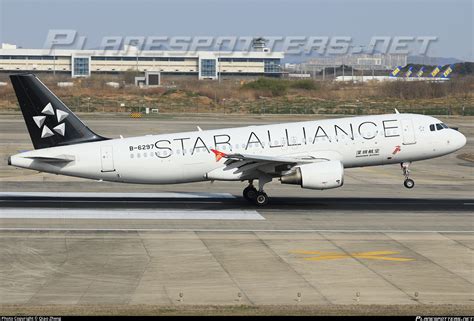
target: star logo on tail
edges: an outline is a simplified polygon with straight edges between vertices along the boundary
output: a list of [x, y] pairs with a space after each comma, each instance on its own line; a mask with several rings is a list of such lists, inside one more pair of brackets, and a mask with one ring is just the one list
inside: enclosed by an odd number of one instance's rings
[[[69, 116], [69, 113], [58, 109], [55, 111], [50, 101], [42, 110], [40, 116], [33, 116], [33, 119], [38, 128], [42, 129], [41, 138], [45, 138], [50, 137], [55, 135], [54, 132], [64, 137], [66, 128], [65, 127], [65, 123], [60, 123]], [[47, 116], [56, 116], [58, 124], [52, 130], [46, 125], [44, 125]]]

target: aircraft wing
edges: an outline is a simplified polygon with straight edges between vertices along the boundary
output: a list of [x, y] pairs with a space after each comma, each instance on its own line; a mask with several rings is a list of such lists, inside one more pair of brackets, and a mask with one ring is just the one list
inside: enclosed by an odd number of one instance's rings
[[227, 154], [213, 149], [211, 150], [216, 156], [216, 162], [223, 158], [225, 158], [230, 160], [241, 161], [269, 163], [286, 164], [309, 163], [313, 162], [317, 159], [311, 156], [295, 157], [291, 157], [281, 156], [275, 157], [271, 156], [243, 154], [237, 153], [231, 154]]
[[215, 154], [216, 160], [227, 159], [224, 163], [224, 167], [217, 169], [213, 172], [208, 174], [209, 177], [226, 178], [231, 178], [237, 176], [243, 179], [255, 176], [256, 172], [262, 172], [274, 176], [281, 176], [281, 173], [291, 170], [295, 166], [299, 164], [328, 160], [326, 159], [320, 159], [309, 156], [300, 156], [296, 157], [292, 156], [280, 156], [276, 157], [272, 156], [241, 154], [239, 153], [227, 154], [223, 152], [212, 149], [211, 151]]
[[295, 164], [305, 162], [311, 162], [310, 160], [302, 158], [284, 157], [279, 157], [265, 156], [257, 155], [235, 154], [230, 154], [226, 156], [225, 157], [225, 158], [233, 160], [243, 161], [262, 162], [268, 163], [289, 164]]

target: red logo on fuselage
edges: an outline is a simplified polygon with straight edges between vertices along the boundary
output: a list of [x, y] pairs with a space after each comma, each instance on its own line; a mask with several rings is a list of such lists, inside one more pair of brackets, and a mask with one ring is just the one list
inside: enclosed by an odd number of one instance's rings
[[397, 145], [392, 153], [394, 155], [401, 151], [401, 147], [398, 145]]
[[216, 162], [220, 161], [222, 158], [226, 156], [226, 154], [217, 150], [213, 149], [210, 150], [215, 154]]

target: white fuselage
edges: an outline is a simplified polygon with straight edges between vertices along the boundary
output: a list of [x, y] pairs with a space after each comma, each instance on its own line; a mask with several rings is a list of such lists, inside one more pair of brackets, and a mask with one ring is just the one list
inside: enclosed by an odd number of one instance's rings
[[[246, 127], [145, 136], [110, 140], [34, 150], [11, 156], [10, 161], [11, 165], [52, 173], [100, 180], [130, 183], [161, 184], [181, 183], [208, 180], [208, 173], [224, 166], [225, 158], [217, 162], [211, 148], [230, 154], [235, 153], [250, 155], [304, 157], [309, 156], [317, 159], [340, 160], [345, 168], [380, 165], [414, 161], [437, 157], [448, 154], [463, 147], [467, 141], [460, 132], [448, 128], [432, 131], [429, 126], [442, 122], [432, 117], [413, 114], [389, 114], [385, 115], [354, 117]], [[42, 161], [32, 157], [68, 158], [73, 160], [67, 163]], [[238, 176], [221, 178], [225, 180], [242, 180]]]

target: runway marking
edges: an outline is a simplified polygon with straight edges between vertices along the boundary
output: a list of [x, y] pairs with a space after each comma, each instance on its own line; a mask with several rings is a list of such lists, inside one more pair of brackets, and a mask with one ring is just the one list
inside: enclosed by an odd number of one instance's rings
[[349, 258], [358, 258], [376, 260], [395, 261], [404, 262], [416, 260], [412, 258], [394, 257], [387, 256], [390, 255], [398, 254], [401, 252], [389, 251], [373, 251], [369, 252], [343, 253], [331, 252], [311, 251], [299, 250], [297, 251], [291, 251], [290, 253], [306, 255], [312, 255], [312, 257], [307, 257], [303, 260], [310, 261], [316, 261], [331, 260]]
[[231, 232], [240, 233], [238, 232], [246, 233], [250, 232], [259, 233], [269, 232], [276, 233], [337, 233], [449, 233], [474, 234], [474, 230], [396, 230], [352, 230], [330, 229], [305, 229], [301, 230], [281, 229], [276, 230], [268, 229], [207, 229], [171, 228], [165, 229], [167, 228], [62, 228], [24, 227], [13, 227], [9, 228], [5, 227], [0, 227], [0, 231], [47, 231], [98, 232]]
[[0, 218], [7, 219], [15, 218], [26, 219], [80, 219], [135, 220], [230, 220], [266, 220], [256, 210], [176, 210], [134, 209], [68, 209], [46, 208], [31, 208], [27, 210], [15, 208], [3, 208], [0, 212]]
[[229, 193], [215, 193], [189, 192], [173, 192], [151, 193], [89, 193], [67, 192], [0, 192], [0, 197], [47, 197], [60, 198], [62, 197], [93, 198], [154, 198], [158, 199], [163, 198], [214, 198], [233, 199], [237, 197]]
[[[101, 204], [106, 203], [117, 204], [121, 203], [134, 204], [156, 204], [158, 200], [131, 200], [129, 199], [121, 201], [117, 200], [89, 200], [85, 199], [75, 200], [67, 200], [59, 199], [54, 201], [47, 199], [32, 199], [30, 200], [18, 200], [22, 203], [49, 203], [53, 204], [58, 203], [90, 203], [94, 204], [101, 203]], [[188, 200], [168, 200], [164, 201], [159, 201], [168, 204], [181, 204], [183, 205], [190, 201]], [[222, 204], [222, 201], [208, 201], [204, 200], [204, 201], [198, 200], [199, 204]], [[2, 202], [7, 203], [11, 203], [12, 200], [4, 200], [0, 199], [0, 203]]]

